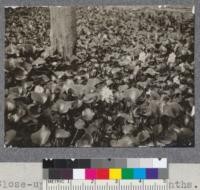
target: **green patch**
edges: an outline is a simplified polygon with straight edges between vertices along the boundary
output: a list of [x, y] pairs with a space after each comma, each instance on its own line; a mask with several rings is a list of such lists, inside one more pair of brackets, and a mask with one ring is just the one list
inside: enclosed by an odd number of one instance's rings
[[125, 168], [127, 169], [122, 169], [122, 179], [133, 179], [134, 170], [133, 169]]

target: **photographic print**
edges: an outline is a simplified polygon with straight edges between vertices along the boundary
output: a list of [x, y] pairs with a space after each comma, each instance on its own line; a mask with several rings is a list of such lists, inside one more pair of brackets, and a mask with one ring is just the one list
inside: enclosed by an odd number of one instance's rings
[[66, 6], [60, 7], [5, 7], [5, 14], [5, 135], [4, 142], [6, 147], [125, 147], [194, 147], [194, 119], [195, 115], [194, 94], [194, 7], [162, 5], [156, 6], [83, 6], [70, 7]]

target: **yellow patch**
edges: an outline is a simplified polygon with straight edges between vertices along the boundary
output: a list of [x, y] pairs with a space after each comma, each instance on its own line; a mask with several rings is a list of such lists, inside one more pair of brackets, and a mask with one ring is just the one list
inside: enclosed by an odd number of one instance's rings
[[121, 169], [115, 168], [117, 169], [109, 169], [109, 179], [121, 179], [122, 178], [121, 175], [122, 177], [122, 173]]

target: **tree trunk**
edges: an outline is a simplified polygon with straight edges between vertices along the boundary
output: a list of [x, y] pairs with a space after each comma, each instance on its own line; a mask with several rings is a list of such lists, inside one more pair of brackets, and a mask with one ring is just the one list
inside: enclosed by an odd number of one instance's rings
[[63, 56], [64, 59], [70, 59], [74, 52], [76, 40], [76, 17], [75, 8], [71, 7], [50, 7], [50, 10], [51, 26], [50, 36], [51, 46], [54, 53], [55, 51]]

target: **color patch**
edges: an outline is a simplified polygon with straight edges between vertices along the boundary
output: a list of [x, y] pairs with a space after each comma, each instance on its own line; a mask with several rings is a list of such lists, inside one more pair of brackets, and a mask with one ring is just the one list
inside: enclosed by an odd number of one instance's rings
[[97, 179], [103, 179], [101, 180], [105, 179], [109, 179], [109, 169], [98, 169], [97, 172]]
[[85, 178], [85, 169], [73, 169], [73, 179], [75, 179], [84, 180]]
[[73, 179], [73, 169], [61, 169], [60, 172], [61, 177], [62, 175], [62, 179]]
[[43, 168], [54, 168], [54, 164], [53, 160], [47, 159], [43, 159]]
[[117, 168], [113, 168], [115, 169], [109, 169], [109, 179], [121, 179], [122, 177], [122, 173], [121, 169]]
[[50, 169], [49, 170], [49, 179], [59, 179], [60, 178], [58, 168], [57, 170], [52, 168]]
[[78, 162], [78, 168], [91, 168], [91, 160], [89, 159], [79, 159]]
[[158, 173], [158, 178], [161, 179], [168, 179], [169, 178], [169, 174], [168, 169], [163, 168], [159, 168]]
[[147, 179], [158, 179], [158, 169], [152, 168], [148, 168], [150, 169], [146, 169], [146, 175]]
[[113, 168], [117, 167], [115, 168], [127, 168], [127, 159], [115, 159], [114, 161], [115, 167]]
[[43, 179], [49, 179], [49, 169], [43, 169]]
[[67, 164], [67, 160], [63, 159], [55, 159], [54, 161], [53, 159], [54, 167], [55, 168], [67, 168], [68, 167], [69, 168]]
[[143, 168], [135, 168], [134, 171], [134, 179], [146, 179], [146, 170]]
[[[102, 158], [102, 161], [101, 166], [104, 168], [116, 168], [115, 161], [114, 159], [107, 159], [103, 160]], [[118, 166], [118, 168], [119, 168], [119, 167]]]
[[[102, 159], [94, 159], [92, 160], [91, 161], [90, 168], [102, 168]], [[88, 168], [88, 167], [87, 166], [87, 168]]]
[[139, 168], [153, 168], [153, 160], [148, 158], [141, 158], [139, 162]]
[[158, 159], [157, 157], [157, 159], [153, 159], [153, 168], [167, 168], [167, 159], [165, 158]]
[[130, 168], [123, 168], [122, 171], [122, 179], [133, 179], [134, 170]]
[[133, 158], [128, 158], [127, 161], [127, 168], [138, 168], [140, 163], [139, 164], [139, 159]]
[[95, 169], [86, 169], [85, 171], [85, 175], [86, 179], [91, 180], [92, 180], [96, 179], [97, 175], [95, 174], [97, 174], [97, 170]]

